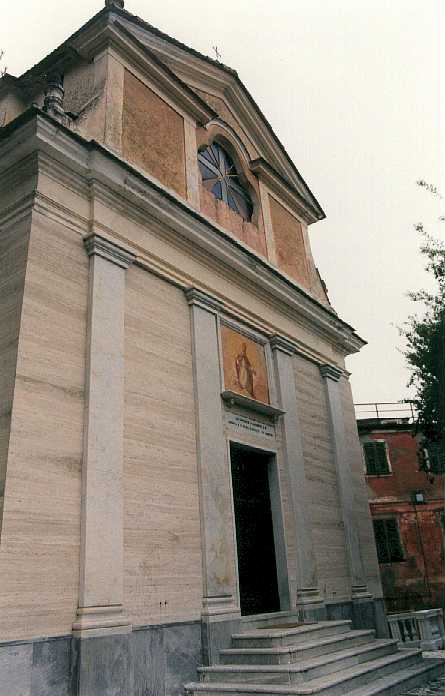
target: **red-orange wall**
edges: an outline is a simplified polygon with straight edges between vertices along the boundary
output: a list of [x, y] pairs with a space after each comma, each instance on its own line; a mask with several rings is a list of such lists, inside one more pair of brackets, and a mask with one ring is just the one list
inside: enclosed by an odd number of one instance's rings
[[[403, 562], [380, 564], [382, 583], [387, 610], [391, 612], [440, 606], [444, 606], [445, 577], [443, 572], [444, 556], [444, 533], [440, 523], [440, 510], [444, 510], [443, 477], [439, 475], [429, 480], [425, 472], [419, 470], [419, 464], [417, 454], [417, 441], [409, 431], [396, 431], [375, 430], [361, 435], [361, 440], [368, 439], [386, 440], [392, 473], [386, 476], [366, 476], [369, 489], [371, 514], [373, 518], [397, 517], [400, 535], [405, 557]], [[412, 501], [413, 491], [423, 491], [427, 503], [414, 505]]]

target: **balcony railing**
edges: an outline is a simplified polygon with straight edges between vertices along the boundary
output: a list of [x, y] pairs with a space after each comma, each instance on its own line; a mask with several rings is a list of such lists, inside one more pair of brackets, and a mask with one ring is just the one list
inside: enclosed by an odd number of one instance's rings
[[393, 418], [405, 420], [410, 423], [414, 422], [416, 418], [416, 413], [413, 402], [407, 401], [399, 402], [372, 402], [354, 403], [356, 420], [377, 418], [378, 419], [393, 419]]
[[441, 650], [444, 646], [444, 626], [442, 608], [433, 609], [387, 615], [390, 632], [392, 638], [398, 640], [399, 646], [407, 648], [415, 647], [419, 647], [423, 650]]

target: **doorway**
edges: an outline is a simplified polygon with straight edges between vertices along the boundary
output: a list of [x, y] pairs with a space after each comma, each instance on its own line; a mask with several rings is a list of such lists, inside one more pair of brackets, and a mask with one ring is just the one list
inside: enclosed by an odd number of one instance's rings
[[231, 444], [230, 449], [236, 537], [241, 615], [247, 615], [276, 612], [280, 611], [280, 603], [277, 576], [277, 570], [270, 488], [270, 479], [271, 455], [258, 451]]

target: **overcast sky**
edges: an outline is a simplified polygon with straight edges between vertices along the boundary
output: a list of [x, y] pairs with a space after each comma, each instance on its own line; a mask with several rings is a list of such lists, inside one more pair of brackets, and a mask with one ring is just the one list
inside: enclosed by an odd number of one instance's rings
[[[196, 49], [214, 57], [212, 47], [217, 45], [222, 61], [237, 70], [327, 214], [327, 219], [312, 226], [310, 232], [315, 261], [327, 284], [333, 308], [369, 342], [360, 353], [348, 359], [355, 401], [397, 401], [407, 396], [408, 374], [400, 350], [402, 344], [397, 328], [414, 308], [405, 292], [428, 284], [413, 224], [421, 220], [432, 233], [438, 235], [439, 201], [414, 185], [420, 177], [440, 187], [439, 161], [444, 161], [444, 144], [439, 150], [439, 50], [440, 0], [239, 0], [205, 3], [200, 0], [126, 0], [126, 9]], [[100, 0], [19, 0], [15, 3], [0, 0], [0, 44], [9, 73], [19, 75], [46, 55], [102, 7]]]

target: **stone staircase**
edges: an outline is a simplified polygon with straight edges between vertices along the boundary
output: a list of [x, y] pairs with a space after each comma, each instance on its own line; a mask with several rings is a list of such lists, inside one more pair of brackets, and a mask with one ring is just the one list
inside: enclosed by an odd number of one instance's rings
[[267, 695], [360, 696], [401, 696], [406, 690], [425, 683], [438, 676], [441, 661], [432, 659], [424, 660], [419, 649], [398, 650], [396, 639], [376, 639], [374, 630], [351, 630], [351, 622], [343, 620], [299, 625], [290, 625], [256, 629], [233, 635], [231, 648], [220, 651], [220, 664], [199, 669], [200, 682], [185, 684], [186, 696], [238, 696]]

